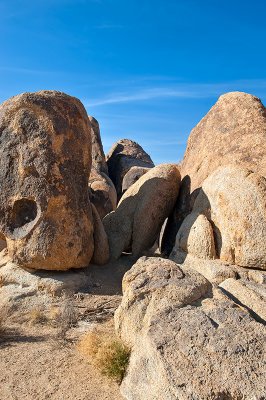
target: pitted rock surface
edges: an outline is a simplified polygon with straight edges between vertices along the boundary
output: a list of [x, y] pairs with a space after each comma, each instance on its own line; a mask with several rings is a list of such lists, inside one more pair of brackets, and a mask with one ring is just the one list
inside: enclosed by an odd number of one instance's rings
[[122, 302], [115, 314], [115, 321], [116, 329], [123, 341], [129, 345], [133, 346], [137, 336], [142, 334], [142, 330], [148, 327], [151, 319], [156, 312], [160, 312], [165, 307], [169, 308], [173, 306], [181, 307], [194, 302], [206, 294], [210, 289], [211, 285], [203, 276], [195, 271], [181, 267], [174, 262], [170, 260], [157, 257], [147, 257], [145, 256], [140, 258], [124, 276], [122, 281], [123, 297]]
[[[123, 297], [122, 302], [115, 314], [116, 333], [131, 347], [130, 363], [121, 386], [121, 393], [128, 400], [186, 400], [221, 399], [228, 400], [245, 398], [250, 399], [263, 400], [265, 391], [263, 376], [264, 372], [264, 345], [266, 337], [266, 329], [263, 323], [257, 322], [248, 311], [248, 309], [233, 301], [220, 289], [214, 289], [202, 275], [183, 265], [178, 265], [166, 259], [142, 257], [125, 275], [123, 281]], [[228, 289], [233, 286], [227, 284], [220, 285]]]
[[6, 237], [9, 254], [14, 263], [32, 268], [52, 270], [63, 270], [88, 266], [94, 250], [92, 213], [88, 192], [88, 178], [91, 168], [91, 149], [90, 122], [83, 106], [78, 99], [57, 91], [41, 91], [34, 93], [23, 93], [4, 102], [0, 107], [0, 152], [0, 229]]

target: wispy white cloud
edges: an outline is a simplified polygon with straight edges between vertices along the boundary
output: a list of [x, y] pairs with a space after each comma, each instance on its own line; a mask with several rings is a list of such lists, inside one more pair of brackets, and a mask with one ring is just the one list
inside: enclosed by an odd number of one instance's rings
[[172, 97], [182, 97], [180, 98], [189, 97], [199, 97], [197, 93], [193, 93], [188, 91], [173, 90], [165, 88], [156, 88], [152, 89], [141, 90], [137, 92], [131, 94], [127, 93], [118, 93], [114, 94], [109, 97], [93, 101], [94, 100], [84, 100], [83, 103], [86, 107], [91, 107], [103, 105], [107, 104], [127, 102], [142, 100], [147, 100], [155, 98]]
[[221, 83], [213, 83], [209, 84], [201, 83], [190, 84], [181, 83], [177, 85], [172, 85], [171, 87], [149, 88], [141, 88], [137, 91], [135, 90], [124, 92], [113, 93], [106, 97], [97, 99], [86, 99], [82, 101], [86, 107], [93, 107], [110, 104], [119, 103], [148, 100], [159, 98], [188, 98], [192, 99], [201, 98], [208, 98], [218, 96], [229, 91], [253, 90], [258, 89], [262, 90], [266, 89], [266, 80], [240, 80], [242, 81], [237, 81]]

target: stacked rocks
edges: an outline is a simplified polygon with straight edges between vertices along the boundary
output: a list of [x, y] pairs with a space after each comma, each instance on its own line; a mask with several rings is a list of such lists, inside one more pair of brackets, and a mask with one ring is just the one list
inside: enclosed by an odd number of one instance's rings
[[[122, 139], [113, 145], [106, 157], [107, 165], [108, 165], [109, 175], [113, 182], [116, 188], [118, 199], [119, 200], [124, 192], [138, 179], [145, 173], [146, 173], [148, 168], [155, 167], [150, 157], [143, 149], [139, 144], [129, 139]], [[130, 176], [125, 177], [133, 167], [138, 167], [137, 174], [135, 169], [133, 176], [129, 177]]]

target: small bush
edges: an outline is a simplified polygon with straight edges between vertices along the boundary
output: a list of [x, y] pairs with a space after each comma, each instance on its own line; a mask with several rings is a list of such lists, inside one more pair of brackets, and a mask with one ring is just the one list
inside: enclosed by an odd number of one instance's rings
[[5, 329], [5, 326], [7, 318], [9, 315], [10, 309], [6, 306], [1, 306], [0, 311], [0, 335], [4, 333]]
[[128, 347], [123, 344], [115, 335], [114, 331], [107, 325], [95, 328], [81, 339], [77, 346], [78, 350], [84, 357], [89, 359], [101, 372], [103, 374], [115, 380], [119, 383], [122, 381], [129, 361], [129, 356], [130, 352]]
[[106, 343], [105, 346], [102, 346], [100, 355], [98, 351], [98, 361], [101, 368], [103, 374], [108, 376], [116, 380], [117, 380], [120, 384], [122, 380], [126, 371], [129, 359], [129, 349], [119, 341], [115, 340], [108, 343]]
[[47, 322], [47, 318], [43, 312], [39, 309], [32, 309], [29, 314], [29, 319], [32, 324], [41, 324]]
[[59, 308], [57, 313], [55, 322], [57, 327], [61, 328], [60, 329], [58, 336], [61, 338], [65, 338], [66, 334], [67, 331], [72, 327], [76, 325], [78, 317], [78, 314], [74, 306], [71, 301], [67, 296], [62, 302]]

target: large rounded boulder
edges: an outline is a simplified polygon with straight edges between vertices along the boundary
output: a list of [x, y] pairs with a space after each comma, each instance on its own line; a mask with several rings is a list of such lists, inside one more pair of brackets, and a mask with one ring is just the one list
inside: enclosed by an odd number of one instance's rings
[[108, 237], [110, 249], [110, 257], [114, 260], [119, 258], [122, 252], [131, 247], [133, 256], [137, 258], [146, 250], [152, 247], [159, 234], [164, 221], [172, 211], [178, 194], [180, 182], [180, 174], [177, 164], [162, 164], [153, 168], [139, 179], [136, 183], [131, 186], [122, 197], [115, 212], [110, 213], [104, 218], [103, 223]]
[[205, 180], [193, 206], [193, 212], [204, 214], [212, 223], [216, 245], [217, 257], [223, 261], [241, 266], [255, 268], [266, 269], [265, 236], [266, 238], [266, 179], [260, 175], [254, 173], [249, 170], [234, 166], [228, 166], [219, 168]]
[[6, 238], [9, 255], [14, 263], [26, 267], [51, 270], [63, 270], [88, 266], [94, 251], [94, 235], [93, 218], [88, 191], [88, 178], [91, 168], [91, 146], [90, 123], [83, 105], [78, 99], [56, 91], [42, 91], [34, 93], [23, 93], [4, 102], [0, 107], [0, 229]]
[[174, 244], [176, 235], [184, 219], [191, 211], [199, 190], [204, 180], [215, 171], [218, 167], [233, 164], [249, 169], [263, 176], [266, 176], [266, 113], [265, 108], [260, 99], [250, 94], [239, 92], [231, 92], [221, 96], [217, 102], [206, 115], [191, 132], [188, 140], [187, 147], [181, 167], [181, 175], [182, 179], [179, 196], [173, 213], [168, 220], [161, 248], [169, 254]]
[[133, 167], [143, 167], [150, 168], [154, 167], [154, 164], [150, 157], [139, 144], [129, 139], [122, 139], [115, 143], [112, 147], [108, 153], [106, 157], [107, 164], [109, 172], [109, 175], [113, 182], [116, 188], [118, 200], [120, 200], [122, 193], [123, 180], [127, 172]]

